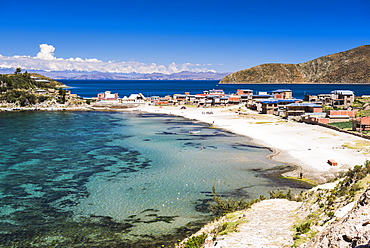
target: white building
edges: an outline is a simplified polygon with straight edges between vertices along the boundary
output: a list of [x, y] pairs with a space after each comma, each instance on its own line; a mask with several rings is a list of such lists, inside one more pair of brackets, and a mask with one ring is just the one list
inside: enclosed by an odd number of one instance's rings
[[100, 102], [110, 102], [115, 103], [113, 102], [118, 102], [118, 93], [111, 93], [111, 91], [105, 91], [104, 93], [100, 93], [98, 94], [98, 98]]

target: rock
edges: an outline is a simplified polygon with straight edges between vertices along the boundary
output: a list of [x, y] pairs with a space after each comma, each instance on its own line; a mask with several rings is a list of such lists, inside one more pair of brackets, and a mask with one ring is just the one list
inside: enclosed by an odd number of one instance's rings
[[300, 248], [343, 248], [364, 247], [368, 247], [362, 245], [367, 245], [370, 239], [370, 188], [368, 188], [362, 195], [357, 202], [357, 204], [353, 203], [352, 204], [355, 207], [351, 210], [340, 219], [334, 222], [329, 225], [323, 230], [316, 235], [310, 242], [304, 245], [300, 246]]

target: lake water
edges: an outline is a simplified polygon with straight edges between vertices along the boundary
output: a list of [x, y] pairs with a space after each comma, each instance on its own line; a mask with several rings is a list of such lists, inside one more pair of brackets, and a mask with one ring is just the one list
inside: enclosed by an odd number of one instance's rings
[[[172, 246], [176, 241], [199, 229], [201, 225], [211, 218], [206, 206], [212, 197], [211, 190], [214, 185], [221, 195], [253, 199], [263, 195], [268, 196], [268, 190], [292, 188], [295, 193], [307, 187], [298, 183], [278, 178], [276, 174], [288, 169], [288, 165], [269, 161], [266, 157], [271, 153], [269, 149], [255, 145], [247, 138], [213, 128], [203, 123], [193, 122], [179, 117], [140, 113], [98, 112], [1, 112], [0, 117], [0, 169], [0, 247], [149, 247]], [[200, 131], [196, 136], [188, 131]]]
[[[272, 152], [265, 147], [256, 146], [248, 138], [213, 128], [205, 124], [173, 116], [139, 113], [103, 112], [4, 112], [0, 113], [0, 247], [159, 247], [163, 245], [170, 247], [178, 240], [198, 230], [200, 226], [211, 218], [206, 206], [212, 197], [211, 190], [214, 185], [218, 192], [225, 197], [241, 197], [253, 199], [263, 195], [268, 196], [268, 191], [278, 189], [291, 189], [296, 193], [307, 187], [298, 183], [282, 179], [275, 175], [292, 168], [288, 165], [268, 161], [266, 157]], [[92, 97], [106, 90], [119, 93], [120, 97], [141, 92], [148, 96], [190, 92], [194, 94], [213, 88], [220, 88], [233, 93], [239, 88], [247, 88], [256, 91], [270, 91], [281, 88], [290, 88], [296, 98], [302, 98], [304, 94], [318, 94], [340, 89], [353, 90], [356, 95], [370, 94], [370, 85], [218, 85], [218, 81], [62, 81], [71, 87], [72, 92], [84, 97]], [[189, 131], [199, 131], [198, 135], [190, 135]]]
[[217, 89], [223, 89], [227, 93], [235, 93], [237, 89], [252, 89], [255, 95], [259, 92], [270, 92], [277, 89], [292, 89], [294, 98], [303, 99], [306, 94], [314, 95], [321, 94], [328, 94], [334, 90], [353, 90], [356, 96], [366, 95], [370, 95], [370, 85], [326, 84], [242, 84], [238, 85], [234, 84], [218, 84], [220, 81], [165, 81], [143, 80], [135, 81], [131, 80], [123, 81], [99, 80], [58, 80], [71, 87], [71, 92], [77, 94], [84, 98], [96, 97], [98, 93], [103, 92], [108, 90], [119, 94], [120, 97], [127, 96], [133, 93], [142, 93], [146, 96], [161, 96], [177, 94], [182, 94], [185, 92], [189, 92], [192, 94], [198, 94], [203, 93], [204, 90]]

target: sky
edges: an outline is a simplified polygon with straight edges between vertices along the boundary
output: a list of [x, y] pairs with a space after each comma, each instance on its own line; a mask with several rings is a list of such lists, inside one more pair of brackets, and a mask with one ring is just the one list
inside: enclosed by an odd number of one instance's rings
[[199, 71], [234, 72], [265, 63], [301, 63], [323, 56], [370, 44], [370, 0], [364, 0], [246, 0], [170, 0], [108, 0], [102, 1], [86, 0], [47, 0], [19, 0], [15, 2], [7, 0], [0, 0], [0, 68], [11, 68], [18, 66], [28, 69], [59, 70], [78, 70], [112, 72], [151, 72], [171, 73], [184, 70]]

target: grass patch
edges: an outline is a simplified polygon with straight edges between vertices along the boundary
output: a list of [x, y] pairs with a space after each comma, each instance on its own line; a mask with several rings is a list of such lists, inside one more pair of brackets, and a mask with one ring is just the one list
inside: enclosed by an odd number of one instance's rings
[[274, 123], [272, 122], [264, 121], [266, 122], [262, 121], [258, 121], [260, 122], [255, 122], [255, 124], [265, 124]]
[[352, 121], [347, 121], [349, 122], [345, 122], [329, 123], [328, 125], [332, 126], [345, 130], [351, 130], [352, 128]]
[[362, 111], [358, 111], [356, 114], [356, 117], [359, 117], [370, 116], [370, 110], [360, 110]]
[[339, 135], [335, 133], [330, 131], [324, 131], [322, 132], [333, 136], [337, 136]]
[[370, 141], [360, 140], [356, 140], [355, 143], [350, 142], [346, 142], [341, 146], [349, 149], [362, 149], [369, 148], [370, 146]]
[[283, 176], [280, 178], [285, 179], [292, 180], [306, 183], [307, 184], [312, 187], [319, 185], [316, 183], [318, 182], [316, 182], [312, 180], [310, 180], [306, 178], [293, 177], [289, 176]]
[[234, 222], [227, 222], [223, 223], [223, 224], [218, 232], [218, 235], [226, 235], [230, 233], [235, 232], [237, 231], [237, 227], [241, 224], [246, 222], [245, 221], [241, 219]]

